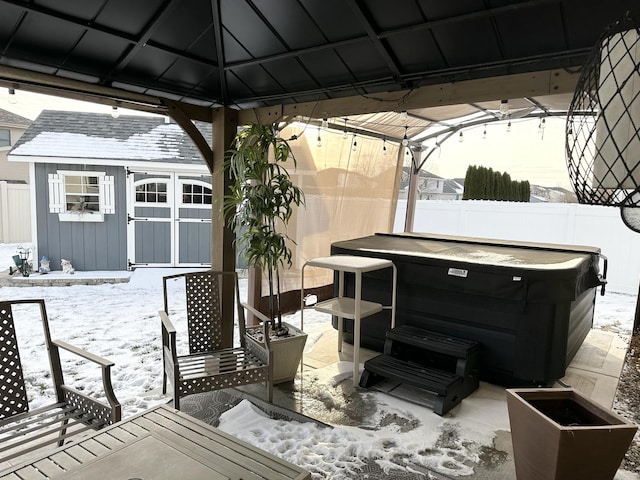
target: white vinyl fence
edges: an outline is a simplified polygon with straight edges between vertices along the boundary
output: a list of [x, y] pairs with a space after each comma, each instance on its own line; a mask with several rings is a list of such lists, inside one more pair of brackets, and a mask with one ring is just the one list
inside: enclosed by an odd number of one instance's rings
[[[548, 204], [487, 201], [424, 201], [417, 201], [413, 232], [420, 232], [533, 242], [595, 246], [608, 258], [608, 290], [637, 295], [640, 275], [640, 234], [632, 232], [622, 222], [618, 208], [571, 204], [552, 203]], [[406, 200], [399, 200], [394, 228], [397, 233], [403, 231], [406, 206]]]
[[31, 241], [31, 207], [29, 185], [8, 183], [5, 181], [0, 181], [0, 243], [19, 243]]

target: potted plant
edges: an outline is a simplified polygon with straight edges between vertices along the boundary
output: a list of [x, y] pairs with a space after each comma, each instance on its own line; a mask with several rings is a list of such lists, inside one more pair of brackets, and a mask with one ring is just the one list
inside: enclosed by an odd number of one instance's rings
[[637, 430], [635, 425], [589, 399], [572, 388], [525, 388], [506, 390], [517, 480], [572, 480], [595, 479], [602, 480], [613, 479], [620, 464]]
[[[282, 321], [280, 279], [281, 269], [292, 265], [292, 252], [288, 242], [292, 241], [287, 234], [287, 226], [295, 208], [304, 204], [304, 195], [301, 189], [294, 184], [286, 167], [288, 160], [295, 169], [296, 160], [287, 141], [279, 137], [275, 125], [254, 124], [238, 132], [234, 140], [235, 148], [228, 151], [227, 167], [231, 180], [230, 193], [224, 197], [223, 210], [227, 219], [227, 225], [237, 232], [238, 246], [248, 265], [266, 273], [268, 284], [268, 317], [260, 316], [261, 320], [271, 322], [273, 335], [271, 346], [274, 353], [274, 383], [292, 380], [299, 364], [307, 336], [297, 328]], [[248, 329], [248, 341], [261, 341], [251, 337], [252, 329]]]

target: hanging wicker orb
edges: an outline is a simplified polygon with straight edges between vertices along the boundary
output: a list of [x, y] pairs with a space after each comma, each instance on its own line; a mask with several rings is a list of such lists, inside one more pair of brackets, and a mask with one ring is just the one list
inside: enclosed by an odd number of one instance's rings
[[640, 125], [640, 29], [634, 19], [629, 16], [612, 26], [605, 32], [583, 66], [567, 117], [566, 130], [566, 154], [570, 178], [579, 202], [585, 204], [615, 206], [630, 208], [640, 207]]

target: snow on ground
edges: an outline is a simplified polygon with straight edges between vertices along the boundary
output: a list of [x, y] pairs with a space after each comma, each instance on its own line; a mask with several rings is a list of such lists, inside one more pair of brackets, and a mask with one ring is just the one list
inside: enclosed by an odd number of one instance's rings
[[[399, 421], [374, 429], [342, 426], [334, 429], [320, 428], [316, 425], [271, 420], [249, 403], [244, 402], [224, 414], [219, 427], [243, 439], [312, 471], [314, 478], [354, 478], [353, 471], [363, 457], [376, 458], [382, 468], [397, 468], [398, 458], [404, 458], [409, 468], [411, 463], [431, 468], [445, 475], [471, 475], [481, 445], [491, 445], [495, 431], [509, 429], [503, 389], [489, 387], [485, 396], [474, 395], [464, 401], [454, 418], [424, 415], [424, 409], [383, 394], [372, 394], [378, 408], [375, 414], [391, 418], [400, 418], [421, 428], [403, 429]], [[170, 399], [161, 393], [162, 369], [159, 310], [162, 306], [162, 276], [176, 272], [170, 269], [139, 269], [131, 273], [130, 283], [37, 287], [1, 287], [0, 296], [2, 300], [36, 298], [45, 298], [53, 338], [61, 339], [116, 362], [112, 371], [113, 387], [123, 407], [123, 416], [129, 416]], [[47, 357], [43, 349], [41, 326], [31, 321], [17, 309], [15, 313], [23, 365], [36, 366], [25, 371], [32, 408], [47, 402], [53, 397], [52, 385], [44, 373], [48, 371]], [[595, 327], [626, 334], [632, 333], [636, 296], [608, 292], [596, 299]], [[100, 370], [84, 364], [65, 354], [63, 359], [67, 382], [90, 392], [101, 392]], [[326, 375], [318, 385], [336, 384], [350, 374], [350, 364], [329, 372], [318, 371], [318, 375]], [[0, 273], [8, 268], [18, 245], [0, 244]], [[305, 313], [305, 330], [312, 332], [326, 324], [326, 316]], [[313, 348], [315, 336], [311, 333], [307, 348]], [[241, 290], [246, 289], [246, 282], [241, 282]], [[300, 325], [295, 317], [290, 323]]]

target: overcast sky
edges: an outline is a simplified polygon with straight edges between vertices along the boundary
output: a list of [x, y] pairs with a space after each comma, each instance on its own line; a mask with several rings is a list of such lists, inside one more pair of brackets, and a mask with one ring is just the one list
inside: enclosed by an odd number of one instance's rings
[[[424, 168], [429, 171], [446, 178], [464, 177], [468, 165], [481, 165], [502, 172], [508, 172], [514, 180], [528, 180], [533, 184], [551, 187], [559, 186], [571, 189], [564, 155], [564, 118], [546, 118], [544, 134], [538, 130], [539, 120], [514, 121], [510, 132], [506, 132], [506, 122], [496, 122], [486, 126], [486, 137], [482, 125], [464, 131], [464, 140], [461, 144], [457, 134], [442, 143], [441, 148], [429, 157]], [[33, 120], [45, 109], [110, 113], [112, 109], [108, 106], [42, 95], [16, 90], [16, 104], [8, 103], [7, 89], [0, 89], [0, 108], [7, 110]], [[120, 114], [145, 114], [142, 112], [120, 109]]]
[[502, 172], [508, 172], [513, 180], [528, 180], [533, 184], [549, 187], [563, 187], [571, 190], [565, 158], [564, 133], [565, 119], [560, 117], [546, 118], [543, 134], [539, 129], [539, 120], [535, 119], [512, 122], [511, 132], [506, 131], [506, 122], [496, 122], [486, 126], [487, 134], [483, 139], [484, 129], [482, 125], [469, 130], [465, 130], [463, 136], [464, 141], [460, 144], [458, 135], [452, 136], [428, 158], [424, 168], [436, 174], [446, 178], [464, 177], [468, 165], [481, 165]]

